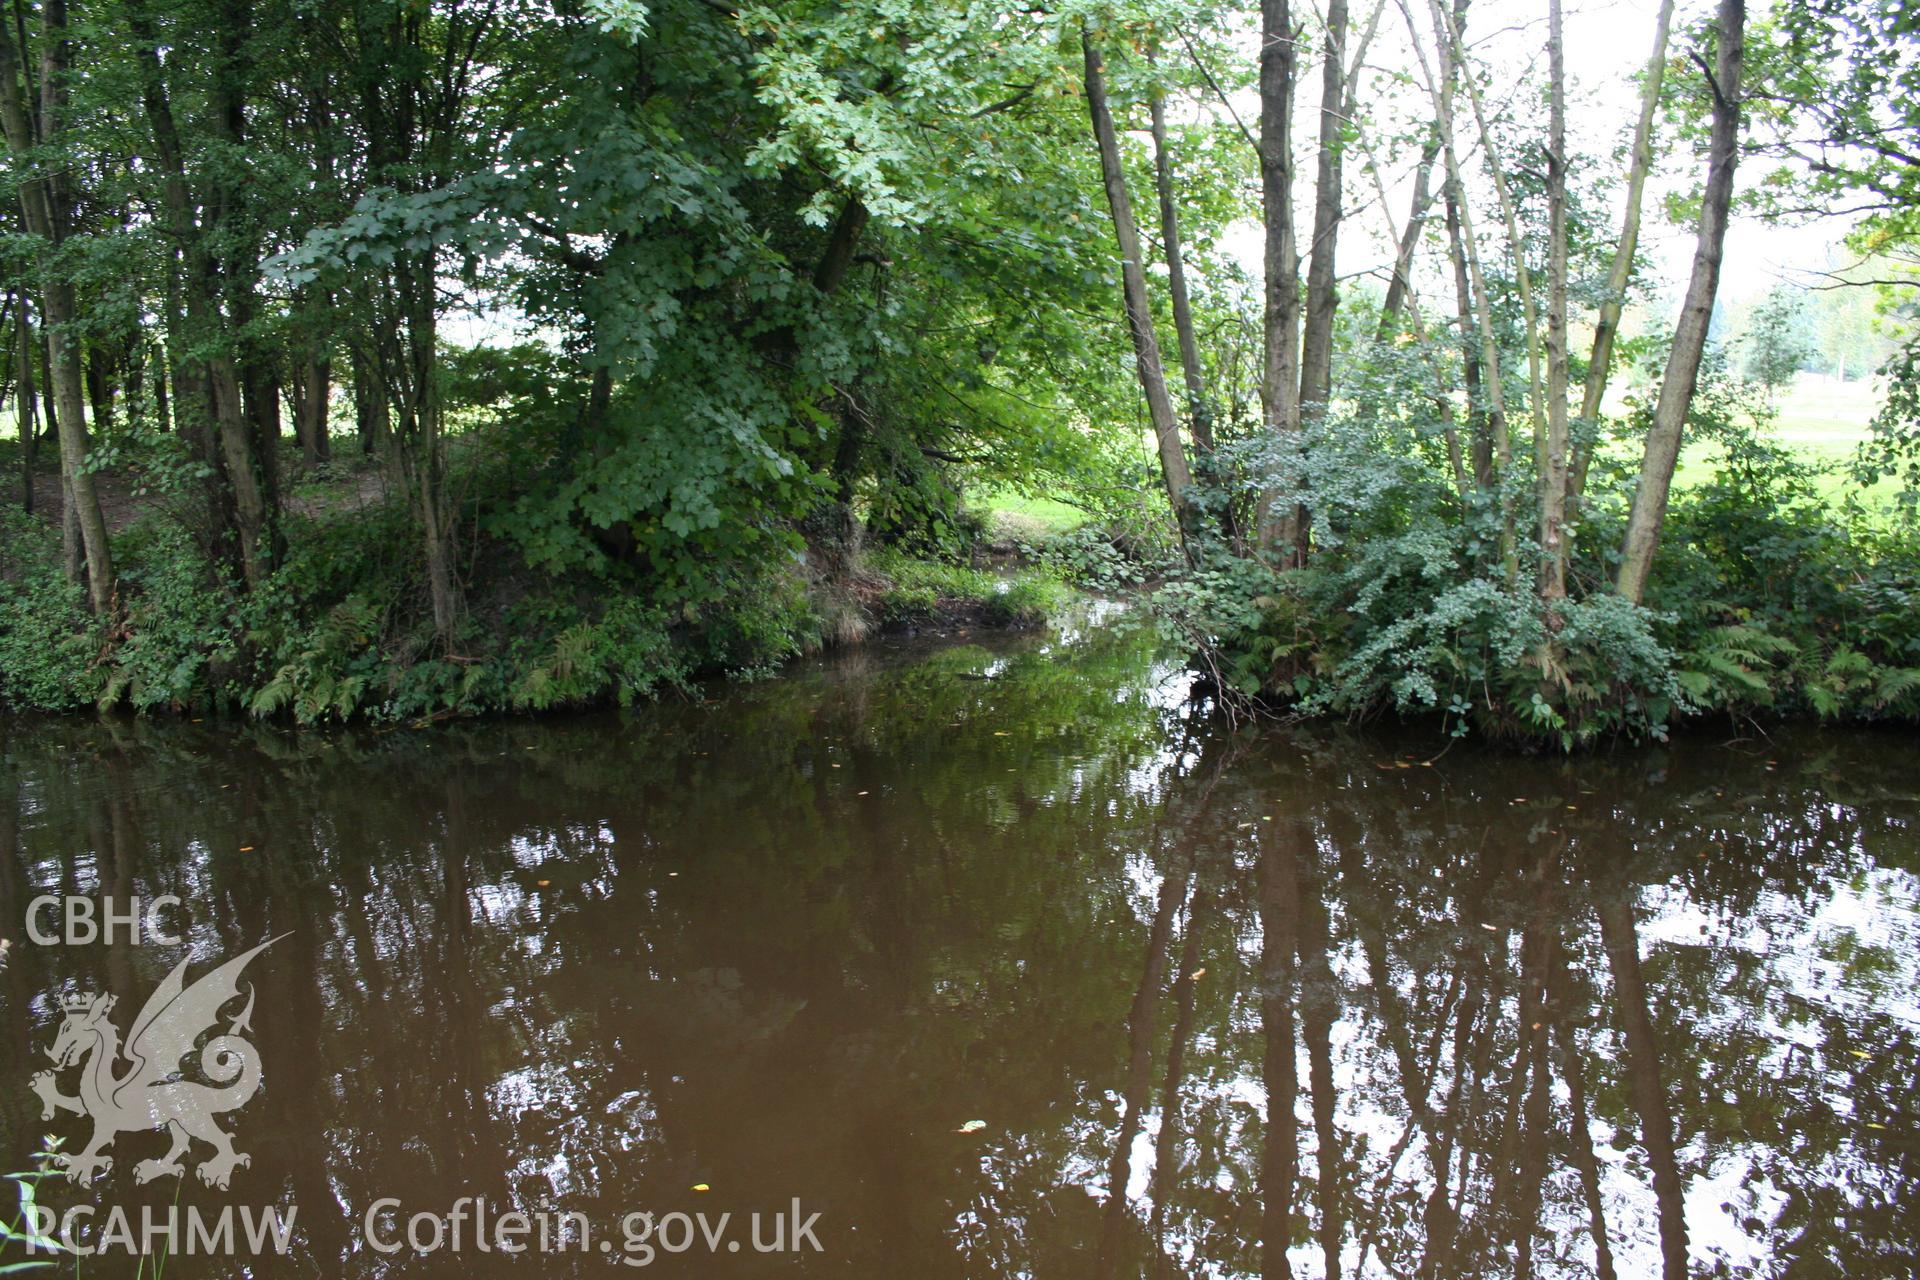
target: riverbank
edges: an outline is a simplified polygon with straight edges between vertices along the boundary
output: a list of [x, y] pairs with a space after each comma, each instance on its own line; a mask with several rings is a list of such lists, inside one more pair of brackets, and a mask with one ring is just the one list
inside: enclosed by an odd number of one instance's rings
[[61, 575], [58, 527], [12, 508], [0, 515], [0, 708], [57, 712], [125, 708], [139, 713], [279, 717], [304, 725], [355, 720], [385, 724], [632, 703], [709, 677], [753, 680], [802, 655], [892, 632], [943, 634], [1034, 626], [1058, 609], [1070, 594], [1056, 572], [1022, 561], [977, 568], [967, 560], [879, 547], [825, 572], [822, 557], [801, 545], [762, 568], [714, 565], [703, 579], [667, 594], [641, 564], [597, 566], [594, 572], [540, 572], [475, 513], [462, 572], [463, 619], [450, 647], [436, 644], [423, 570], [414, 554], [410, 512], [385, 495], [376, 470], [339, 467], [295, 488], [282, 521], [287, 550], [279, 569], [251, 591], [215, 568], [189, 512], [148, 491], [144, 477], [109, 473], [101, 488], [111, 499], [113, 550], [121, 571], [115, 612], [104, 620], [88, 612], [83, 592]]

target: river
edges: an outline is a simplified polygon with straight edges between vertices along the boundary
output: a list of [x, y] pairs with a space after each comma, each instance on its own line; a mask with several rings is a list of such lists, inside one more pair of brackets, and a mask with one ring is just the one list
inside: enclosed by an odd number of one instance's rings
[[[237, 1152], [225, 1190], [193, 1175], [216, 1147], [193, 1142], [181, 1178], [134, 1179], [169, 1144], [153, 1129], [119, 1133], [91, 1187], [44, 1180], [40, 1201], [102, 1232], [112, 1209], [207, 1216], [234, 1205], [296, 1211], [282, 1252], [169, 1259], [166, 1275], [1184, 1276], [1396, 1276], [1910, 1275], [1920, 1254], [1920, 1142], [1913, 1125], [1920, 1002], [1920, 753], [1911, 734], [1723, 727], [1661, 746], [1543, 760], [1370, 729], [1226, 725], [1193, 709], [1187, 677], [1134, 621], [1105, 610], [1041, 635], [874, 648], [800, 666], [778, 678], [612, 714], [316, 734], [213, 721], [0, 721], [0, 1003], [0, 1114], [8, 1169], [29, 1169], [47, 1136], [79, 1151], [92, 1126], [30, 1090], [78, 997], [109, 992], [117, 1037], [192, 947], [187, 983], [269, 938], [205, 1026], [245, 1040], [264, 1084], [218, 1120]], [[86, 925], [138, 898], [150, 933], [86, 942]], [[87, 1258], [80, 1275], [134, 1276], [132, 1259]]]

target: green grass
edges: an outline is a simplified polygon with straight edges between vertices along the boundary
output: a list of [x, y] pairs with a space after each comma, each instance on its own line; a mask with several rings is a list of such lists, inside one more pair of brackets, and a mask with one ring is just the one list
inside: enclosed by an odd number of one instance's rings
[[998, 539], [1033, 542], [1047, 536], [1068, 532], [1088, 522], [1089, 516], [1083, 509], [1050, 498], [1033, 496], [1006, 489], [990, 489], [980, 493], [971, 500], [971, 505], [987, 514], [989, 536]]
[[[1816, 487], [1827, 500], [1836, 502], [1847, 492], [1860, 492], [1843, 469], [1869, 434], [1869, 423], [1880, 407], [1880, 394], [1872, 380], [1839, 383], [1826, 379], [1804, 378], [1781, 392], [1777, 404], [1779, 416], [1769, 436], [1806, 462], [1832, 469], [1816, 481]], [[1721, 450], [1712, 443], [1696, 442], [1685, 446], [1676, 475], [1676, 485], [1683, 487], [1702, 484], [1713, 476], [1720, 462]], [[1888, 480], [1859, 495], [1871, 501], [1889, 498], [1898, 489], [1895, 482]]]
[[1028, 569], [1005, 577], [967, 566], [911, 558], [884, 550], [871, 556], [868, 565], [890, 580], [877, 605], [882, 623], [897, 624], [932, 621], [957, 610], [974, 612], [989, 625], [1006, 626], [1034, 625], [1044, 621], [1065, 605], [1069, 592], [1054, 576], [1042, 570]]

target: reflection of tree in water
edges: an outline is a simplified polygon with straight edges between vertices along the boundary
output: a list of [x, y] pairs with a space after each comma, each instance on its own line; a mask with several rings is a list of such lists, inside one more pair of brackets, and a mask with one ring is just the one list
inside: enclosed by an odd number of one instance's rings
[[[267, 1093], [235, 1121], [255, 1157], [248, 1196], [301, 1203], [301, 1244], [319, 1271], [378, 1272], [358, 1241], [357, 1211], [382, 1194], [437, 1208], [463, 1195], [580, 1210], [605, 1227], [627, 1210], [820, 1208], [829, 1252], [796, 1269], [853, 1275], [1634, 1276], [1753, 1264], [1761, 1274], [1903, 1275], [1913, 1254], [1914, 831], [1900, 755], [1858, 738], [1781, 747], [1778, 764], [1718, 747], [1557, 763], [1453, 754], [1429, 766], [1390, 759], [1378, 738], [1223, 732], [1187, 710], [1136, 639], [1108, 629], [1063, 646], [949, 650], [909, 664], [846, 663], [709, 702], [603, 717], [379, 735], [210, 734], [202, 726], [37, 724], [13, 735], [0, 757], [0, 905], [16, 921], [35, 891], [181, 896], [203, 956], [289, 931], [257, 979]], [[176, 953], [126, 946], [16, 952], [0, 990], [34, 1029], [0, 1042], [0, 1074], [23, 1081], [55, 1015], [48, 989], [149, 990]], [[19, 1092], [0, 1092], [0, 1122], [17, 1163], [43, 1127]], [[508, 1264], [469, 1256], [399, 1263], [400, 1274], [464, 1274]], [[751, 1260], [700, 1258], [699, 1274], [749, 1273]]]
[[[1843, 1011], [1806, 981], [1795, 956], [1840, 884], [1876, 866], [1896, 872], [1911, 907], [1912, 831], [1887, 807], [1834, 805], [1825, 795], [1834, 765], [1817, 757], [1790, 777], [1765, 765], [1661, 759], [1561, 766], [1481, 759], [1405, 769], [1323, 741], [1289, 764], [1250, 754], [1224, 811], [1237, 822], [1282, 805], [1312, 834], [1290, 838], [1286, 821], [1222, 834], [1255, 864], [1260, 907], [1236, 920], [1239, 953], [1265, 950], [1218, 1015], [1221, 1026], [1257, 1025], [1266, 1040], [1224, 1038], [1211, 1089], [1230, 1097], [1294, 1098], [1303, 1063], [1307, 1094], [1259, 1148], [1203, 1153], [1177, 1178], [1157, 1177], [1146, 1219], [1185, 1230], [1170, 1251], [1174, 1273], [1455, 1275], [1687, 1274], [1691, 1225], [1696, 1270], [1713, 1258], [1818, 1274], [1903, 1274], [1913, 1246], [1910, 1161], [1862, 1126], [1866, 1108], [1888, 1115], [1910, 1098], [1911, 998]], [[1217, 1247], [1216, 1185], [1243, 1182], [1259, 1161], [1268, 1245], [1284, 1229], [1289, 1256]], [[1331, 1073], [1317, 1071], [1311, 969], [1329, 971], [1338, 1006]], [[1904, 953], [1882, 944], [1840, 981], [1857, 993], [1877, 963], [1914, 978], [1911, 924]], [[1828, 949], [1857, 956], [1862, 943], [1843, 927]], [[1834, 1094], [1854, 1094], [1853, 1120], [1835, 1115]], [[1326, 912], [1325, 946], [1301, 921]], [[1855, 772], [1850, 785], [1870, 796], [1875, 782]], [[1864, 1037], [1875, 1052], [1849, 1060]], [[1891, 769], [1881, 794], [1898, 794]]]

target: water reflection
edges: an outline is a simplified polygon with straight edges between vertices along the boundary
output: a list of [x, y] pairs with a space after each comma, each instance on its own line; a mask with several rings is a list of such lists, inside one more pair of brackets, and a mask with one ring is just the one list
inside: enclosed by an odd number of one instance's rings
[[[360, 1215], [383, 1195], [441, 1212], [461, 1197], [574, 1211], [609, 1229], [631, 1210], [819, 1211], [820, 1254], [656, 1257], [668, 1274], [1263, 1276], [1907, 1275], [1920, 1255], [1913, 1113], [1920, 957], [1912, 739], [1808, 734], [1562, 761], [1524, 760], [1335, 732], [1225, 731], [1194, 711], [1141, 632], [1112, 624], [1042, 641], [847, 660], [712, 700], [604, 717], [325, 737], [207, 725], [13, 722], [0, 756], [1, 930], [17, 941], [0, 983], [13, 1028], [0, 1044], [0, 1116], [9, 1168], [22, 1168], [49, 1128], [79, 1141], [84, 1125], [43, 1121], [27, 1088], [68, 993], [104, 989], [134, 1010], [181, 952], [137, 943], [38, 949], [19, 941], [26, 901], [39, 892], [182, 898], [182, 924], [206, 958], [289, 933], [252, 968], [266, 1090], [228, 1123], [253, 1157], [233, 1197], [299, 1206], [296, 1259], [227, 1264], [195, 1258], [197, 1274], [599, 1274], [607, 1257], [376, 1254], [361, 1240]], [[132, 1186], [132, 1163], [165, 1147], [159, 1135], [126, 1135], [102, 1188], [46, 1187], [52, 1202], [169, 1203], [172, 1185]], [[222, 1201], [188, 1179], [181, 1204]]]

